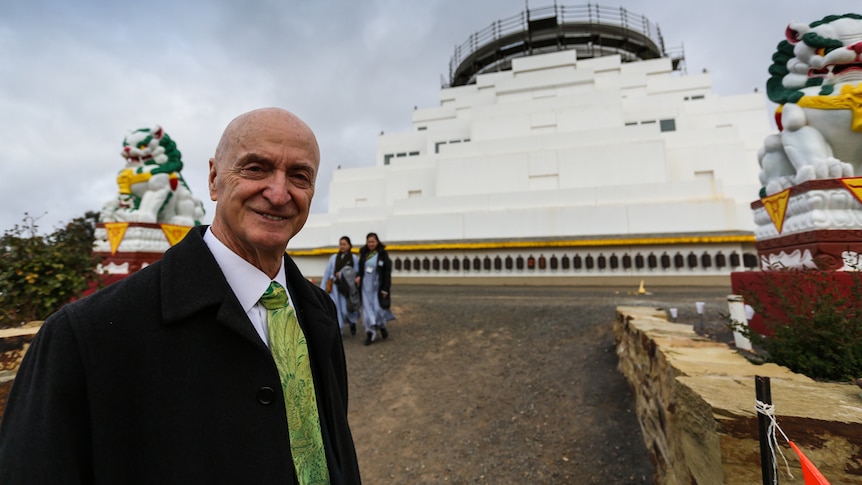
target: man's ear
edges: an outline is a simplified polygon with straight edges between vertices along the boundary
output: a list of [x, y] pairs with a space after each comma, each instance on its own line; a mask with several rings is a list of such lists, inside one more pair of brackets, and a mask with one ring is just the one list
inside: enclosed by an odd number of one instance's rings
[[214, 158], [209, 159], [209, 166], [208, 185], [209, 189], [210, 197], [212, 201], [217, 201], [218, 197], [216, 180], [217, 176], [217, 172], [218, 166]]

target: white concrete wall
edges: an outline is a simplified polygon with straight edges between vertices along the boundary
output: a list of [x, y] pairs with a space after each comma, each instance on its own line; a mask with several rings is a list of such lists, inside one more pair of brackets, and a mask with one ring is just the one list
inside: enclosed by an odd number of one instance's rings
[[[513, 70], [480, 76], [475, 85], [440, 90], [440, 106], [413, 110], [411, 131], [379, 135], [376, 166], [336, 171], [331, 181], [329, 214], [311, 216], [307, 228], [291, 242], [292, 249], [333, 246], [342, 234], [363, 238], [367, 231], [377, 231], [384, 240], [405, 242], [432, 240], [535, 238], [734, 231], [751, 231], [754, 227], [748, 206], [759, 190], [756, 151], [771, 129], [764, 96], [756, 93], [722, 97], [712, 94], [708, 74], [682, 76], [672, 72], [669, 58], [622, 64], [618, 55], [580, 61], [569, 51], [513, 60]], [[675, 131], [661, 131], [659, 120], [675, 121]]]

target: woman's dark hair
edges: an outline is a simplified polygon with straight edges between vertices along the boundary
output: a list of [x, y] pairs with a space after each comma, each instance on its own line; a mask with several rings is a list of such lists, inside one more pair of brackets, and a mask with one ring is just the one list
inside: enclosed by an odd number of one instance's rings
[[347, 236], [343, 236], [338, 240], [341, 241], [346, 241], [350, 249], [351, 248], [353, 247], [350, 238]]
[[377, 242], [378, 242], [378, 246], [381, 248], [385, 248], [385, 246], [380, 240], [377, 234], [373, 232], [369, 232], [366, 236], [366, 240], [371, 237], [374, 237]]

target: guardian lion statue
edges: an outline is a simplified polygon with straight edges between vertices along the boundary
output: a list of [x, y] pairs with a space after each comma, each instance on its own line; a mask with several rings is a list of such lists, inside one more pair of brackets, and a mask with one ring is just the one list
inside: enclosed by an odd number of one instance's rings
[[862, 16], [855, 14], [829, 16], [809, 24], [790, 22], [785, 33], [787, 39], [779, 43], [769, 71], [772, 76], [767, 83], [768, 98], [778, 104], [776, 119], [780, 132], [767, 137], [758, 155], [760, 166], [761, 197], [772, 195], [792, 186], [816, 179], [849, 177], [862, 174], [862, 57]]
[[201, 201], [193, 196], [181, 173], [183, 166], [181, 154], [173, 140], [158, 125], [152, 128], [143, 128], [129, 132], [124, 138], [121, 156], [126, 160], [126, 164], [117, 177], [119, 192], [117, 198], [104, 205], [100, 218], [100, 222], [131, 222], [162, 223], [189, 226], [198, 225], [203, 217], [204, 211]]

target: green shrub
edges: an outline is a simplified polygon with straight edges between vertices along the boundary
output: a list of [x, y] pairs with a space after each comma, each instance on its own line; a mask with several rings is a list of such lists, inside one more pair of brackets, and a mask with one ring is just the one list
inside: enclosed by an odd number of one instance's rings
[[95, 225], [98, 215], [89, 211], [84, 217], [76, 218], [49, 235], [40, 235], [34, 218], [25, 213], [22, 224], [6, 231], [0, 239], [0, 328], [17, 326], [32, 320], [42, 320], [98, 282], [96, 270], [98, 260], [92, 253]]
[[766, 330], [764, 336], [747, 327], [734, 322], [733, 327], [744, 334], [764, 352], [763, 359], [786, 367], [793, 371], [818, 380], [844, 381], [862, 376], [862, 286], [859, 272], [835, 272], [816, 269], [779, 269], [763, 272], [757, 288], [747, 288], [742, 292], [745, 300], [761, 317]]

